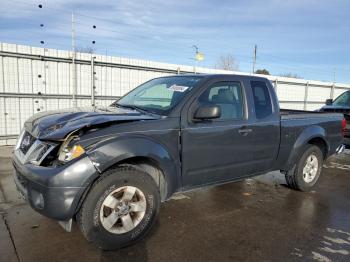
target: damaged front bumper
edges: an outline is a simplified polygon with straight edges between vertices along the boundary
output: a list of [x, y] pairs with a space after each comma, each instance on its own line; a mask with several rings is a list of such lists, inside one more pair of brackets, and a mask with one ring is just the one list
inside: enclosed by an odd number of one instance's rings
[[45, 216], [61, 221], [69, 221], [76, 213], [82, 200], [83, 195], [89, 186], [98, 176], [98, 172], [90, 160], [87, 156], [83, 156], [71, 162], [59, 167], [48, 167], [38, 166], [31, 164], [23, 164], [19, 159], [18, 154], [15, 153], [13, 157], [14, 175], [14, 179], [18, 190], [34, 210]]

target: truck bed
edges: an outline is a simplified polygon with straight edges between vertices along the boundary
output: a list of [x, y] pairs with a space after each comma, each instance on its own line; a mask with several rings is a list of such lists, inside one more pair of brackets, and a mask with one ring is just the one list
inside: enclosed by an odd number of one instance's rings
[[300, 144], [297, 140], [302, 137], [301, 134], [308, 136], [308, 133], [317, 133], [319, 129], [325, 136], [325, 141], [328, 141], [329, 152], [334, 153], [339, 143], [339, 133], [341, 129], [341, 121], [344, 115], [335, 113], [312, 111], [283, 109], [282, 109], [280, 110], [281, 128], [281, 132], [280, 149], [277, 162], [281, 167], [283, 164], [288, 162], [288, 158], [291, 152], [295, 151], [295, 147], [300, 146]]
[[297, 118], [316, 118], [320, 117], [323, 118], [328, 116], [329, 117], [334, 118], [332, 117], [339, 118], [340, 116], [340, 114], [338, 114], [327, 112], [312, 111], [302, 110], [284, 109], [280, 109], [280, 115], [282, 120], [286, 119]]

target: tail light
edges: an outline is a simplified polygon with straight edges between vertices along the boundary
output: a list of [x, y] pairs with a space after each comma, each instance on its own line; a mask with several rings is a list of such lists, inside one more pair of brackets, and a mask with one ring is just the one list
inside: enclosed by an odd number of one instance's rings
[[342, 120], [342, 129], [341, 130], [343, 137], [345, 136], [346, 124], [346, 120], [344, 117]]

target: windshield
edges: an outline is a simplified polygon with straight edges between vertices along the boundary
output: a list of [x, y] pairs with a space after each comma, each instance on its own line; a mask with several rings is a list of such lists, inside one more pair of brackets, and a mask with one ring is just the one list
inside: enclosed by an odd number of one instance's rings
[[337, 98], [335, 100], [333, 103], [333, 105], [340, 106], [350, 106], [350, 91], [348, 91], [342, 94]]
[[155, 113], [163, 115], [167, 115], [170, 110], [174, 108], [178, 103], [198, 82], [202, 78], [199, 76], [174, 76], [170, 77], [166, 77], [154, 79], [147, 82], [139, 86], [114, 103], [114, 105], [117, 105], [129, 107], [133, 107], [141, 109]]

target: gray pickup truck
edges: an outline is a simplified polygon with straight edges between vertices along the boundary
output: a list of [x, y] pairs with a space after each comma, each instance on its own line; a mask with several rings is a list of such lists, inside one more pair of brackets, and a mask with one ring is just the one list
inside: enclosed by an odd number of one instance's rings
[[72, 221], [76, 221], [85, 237], [103, 249], [111, 250], [129, 245], [145, 236], [155, 222], [161, 202], [170, 198], [174, 193], [210, 185], [215, 185], [240, 180], [275, 170], [285, 173], [287, 184], [293, 189], [308, 191], [314, 186], [320, 175], [323, 161], [332, 154], [344, 151], [342, 143], [343, 114], [286, 110], [281, 110], [273, 87], [267, 79], [253, 76], [225, 75], [196, 75], [169, 76], [153, 79], [139, 86], [106, 108], [78, 108], [40, 113], [26, 121], [13, 154], [14, 178], [18, 189], [36, 211], [48, 217], [58, 220], [67, 231], [71, 231]]

